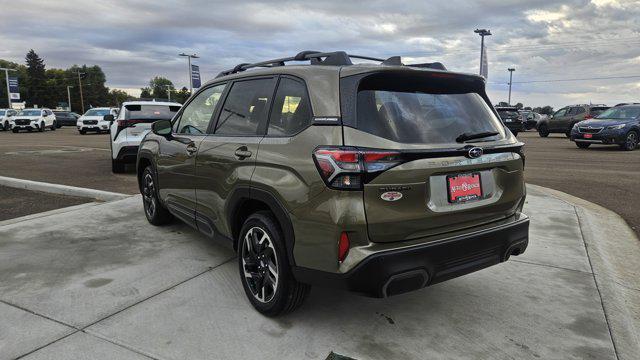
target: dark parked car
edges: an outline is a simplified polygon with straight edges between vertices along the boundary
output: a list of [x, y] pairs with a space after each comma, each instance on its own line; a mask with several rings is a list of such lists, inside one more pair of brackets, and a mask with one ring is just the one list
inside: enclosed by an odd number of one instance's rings
[[524, 131], [523, 119], [521, 115], [516, 107], [497, 107], [495, 108], [504, 124], [516, 137], [518, 133]]
[[546, 137], [551, 133], [564, 133], [566, 137], [570, 137], [571, 131], [575, 124], [581, 121], [593, 118], [609, 108], [607, 105], [584, 104], [568, 106], [557, 111], [551, 116], [549, 118], [540, 120], [537, 127], [538, 132], [541, 137]]
[[56, 117], [56, 125], [59, 129], [62, 126], [74, 126], [75, 128], [77, 121], [78, 117], [75, 116], [74, 113], [67, 111], [53, 111]]
[[524, 252], [528, 243], [528, 217], [521, 213], [526, 193], [523, 179], [524, 159], [522, 145], [501, 123], [488, 100], [483, 76], [448, 72], [440, 63], [403, 65], [399, 56], [386, 59], [367, 58], [382, 64], [353, 64], [351, 55], [341, 51], [328, 53], [305, 51], [293, 57], [240, 65], [222, 73], [197, 91], [171, 120], [157, 120], [141, 142], [137, 156], [137, 174], [146, 217], [151, 224], [162, 225], [175, 217], [237, 251], [239, 279], [250, 302], [258, 311], [273, 316], [295, 309], [302, 303], [311, 285], [332, 286], [376, 297], [384, 297], [411, 291], [491, 266]]
[[592, 144], [601, 144], [618, 145], [624, 150], [630, 151], [634, 150], [638, 147], [640, 136], [640, 104], [634, 105], [624, 105], [611, 108], [605, 111], [593, 119], [580, 122], [573, 127], [571, 133], [571, 140], [574, 141], [579, 148], [587, 148]]
[[523, 121], [524, 129], [527, 130], [535, 129], [537, 127], [537, 123], [543, 118], [540, 114], [530, 110], [521, 110], [520, 113], [522, 117]]

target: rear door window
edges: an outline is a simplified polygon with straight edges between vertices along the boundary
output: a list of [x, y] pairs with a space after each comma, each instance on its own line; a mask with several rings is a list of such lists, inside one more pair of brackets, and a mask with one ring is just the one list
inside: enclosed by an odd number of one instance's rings
[[269, 121], [268, 131], [268, 135], [273, 136], [290, 136], [299, 132], [308, 126], [311, 121], [311, 108], [305, 85], [300, 81], [288, 78], [281, 78], [274, 99], [274, 103]]
[[238, 81], [233, 84], [226, 98], [216, 125], [215, 134], [220, 135], [243, 136], [248, 136], [257, 135], [259, 126], [266, 123], [269, 108], [273, 94], [276, 78], [267, 78], [265, 79], [258, 79]]
[[464, 133], [470, 134], [488, 132], [496, 132], [499, 134], [482, 140], [496, 140], [504, 137], [503, 125], [493, 112], [481, 95], [472, 92], [448, 93], [411, 91], [389, 90], [381, 88], [358, 90], [357, 101], [357, 123], [360, 130], [383, 138], [402, 143], [421, 144], [437, 144], [456, 143], [456, 138]]

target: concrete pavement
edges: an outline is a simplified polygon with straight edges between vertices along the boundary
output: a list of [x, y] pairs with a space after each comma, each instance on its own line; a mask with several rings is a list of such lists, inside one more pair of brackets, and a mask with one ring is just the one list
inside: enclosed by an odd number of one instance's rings
[[[332, 352], [358, 359], [432, 358], [473, 359], [635, 359], [639, 348], [630, 332], [637, 327], [639, 289], [632, 273], [617, 270], [616, 258], [606, 257], [607, 249], [593, 247], [589, 236], [602, 236], [595, 230], [584, 237], [586, 226], [599, 226], [594, 222], [585, 223], [584, 217], [595, 214], [588, 204], [578, 205], [538, 187], [530, 187], [526, 210], [531, 219], [531, 238], [527, 253], [500, 265], [418, 291], [386, 299], [372, 299], [334, 290], [314, 288], [306, 303], [295, 313], [276, 319], [264, 318], [251, 308], [240, 285], [234, 254], [179, 223], [159, 229], [146, 223], [139, 196], [0, 226], [0, 359], [222, 359], [245, 358], [276, 359], [325, 359]], [[626, 305], [611, 299], [619, 289], [603, 282], [624, 284]], [[599, 221], [617, 221], [598, 215]]]

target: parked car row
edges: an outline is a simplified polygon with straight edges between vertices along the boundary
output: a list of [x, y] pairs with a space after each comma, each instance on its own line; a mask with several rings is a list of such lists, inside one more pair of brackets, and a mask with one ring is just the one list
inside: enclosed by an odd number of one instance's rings
[[570, 132], [570, 139], [580, 148], [586, 149], [592, 144], [599, 144], [618, 145], [622, 149], [628, 151], [632, 151], [636, 149], [640, 142], [640, 103], [635, 104], [625, 104], [616, 106], [608, 109], [593, 118], [575, 123]]
[[0, 128], [5, 131], [12, 130], [15, 134], [21, 130], [33, 131], [37, 130], [43, 132], [45, 129], [56, 130], [56, 117], [52, 110], [45, 108], [39, 108], [37, 109], [25, 109], [21, 110], [7, 109], [0, 109], [0, 121], [2, 125]]

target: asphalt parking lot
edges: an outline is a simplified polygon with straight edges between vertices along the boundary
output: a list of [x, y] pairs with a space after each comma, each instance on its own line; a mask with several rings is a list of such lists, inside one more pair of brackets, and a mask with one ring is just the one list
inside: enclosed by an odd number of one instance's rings
[[11, 219], [23, 216], [86, 203], [91, 201], [85, 198], [61, 195], [0, 186], [0, 209], [3, 209], [0, 213], [0, 221]]
[[640, 199], [640, 149], [630, 152], [622, 151], [616, 146], [593, 145], [587, 149], [579, 149], [562, 134], [552, 134], [547, 138], [540, 138], [536, 132], [527, 132], [519, 134], [518, 138], [525, 143], [526, 162], [525, 177], [526, 182], [562, 191], [595, 203], [614, 211], [623, 217], [640, 237], [640, 207], [637, 203]]
[[[531, 240], [527, 253], [502, 264], [415, 292], [384, 299], [372, 299], [330, 289], [314, 288], [307, 302], [296, 312], [276, 319], [266, 318], [255, 312], [244, 296], [233, 251], [220, 247], [180, 223], [160, 228], [149, 225], [144, 217], [139, 196], [0, 227], [0, 359], [146, 359], [218, 359], [239, 358], [282, 359], [325, 359], [332, 352], [357, 359], [451, 358], [456, 359], [631, 359], [634, 335], [621, 331], [617, 321], [638, 320], [638, 313], [610, 312], [606, 295], [601, 295], [596, 278], [609, 275], [594, 269], [588, 256], [575, 206], [532, 187], [524, 210], [531, 216]], [[631, 291], [631, 307], [640, 296], [640, 290]], [[632, 286], [623, 279], [616, 279], [615, 283]]]
[[134, 173], [124, 174], [112, 174], [111, 169], [109, 135], [90, 133], [86, 135], [80, 135], [74, 127], [63, 127], [55, 131], [35, 132], [22, 132], [15, 134], [11, 132], [0, 132], [0, 155], [1, 161], [0, 176], [4, 176], [60, 184], [130, 194], [138, 193], [137, 182]]

